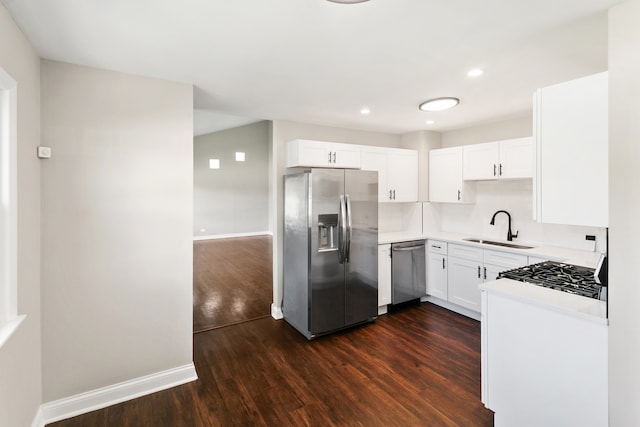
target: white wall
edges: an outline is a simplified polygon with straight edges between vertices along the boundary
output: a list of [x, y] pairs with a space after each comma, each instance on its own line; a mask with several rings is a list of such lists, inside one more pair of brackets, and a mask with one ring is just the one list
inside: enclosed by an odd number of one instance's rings
[[610, 261], [609, 286], [609, 388], [610, 426], [640, 426], [640, 271], [638, 267], [640, 258], [640, 194], [637, 189], [640, 184], [640, 120], [640, 55], [640, 1], [633, 0], [612, 8], [609, 14], [609, 127], [609, 175]]
[[53, 158], [42, 162], [42, 271], [43, 397], [46, 402], [192, 363], [192, 271], [193, 99], [191, 86], [177, 83], [43, 60], [41, 64], [42, 112], [42, 143], [52, 148]]
[[429, 151], [433, 149], [442, 148], [442, 133], [431, 131], [418, 131], [410, 133], [401, 136], [401, 144], [403, 148], [418, 150], [419, 160], [419, 191], [418, 200], [428, 202], [429, 174]]
[[26, 319], [15, 333], [0, 350], [0, 426], [26, 426], [30, 425], [41, 402], [41, 326], [40, 303], [40, 164], [35, 154], [40, 141], [40, 60], [3, 5], [0, 2], [0, 66], [17, 81], [17, 151], [18, 175], [17, 179], [18, 219], [18, 314], [26, 314]]
[[[267, 213], [269, 204], [269, 194], [270, 124], [266, 121], [256, 123], [194, 137], [194, 217], [193, 236], [197, 237], [221, 235], [225, 236], [239, 234], [262, 233], [270, 231]], [[212, 157], [221, 160], [221, 169], [209, 169], [209, 161]], [[247, 156], [244, 162], [235, 161], [236, 151], [244, 152]]]
[[273, 252], [274, 298], [272, 309], [272, 314], [276, 317], [280, 317], [282, 298], [282, 273], [283, 263], [282, 259], [283, 249], [282, 245], [283, 235], [283, 204], [284, 176], [287, 172], [286, 163], [286, 145], [288, 141], [296, 139], [306, 139], [366, 145], [384, 146], [401, 148], [401, 139], [400, 135], [387, 134], [299, 123], [287, 121], [273, 121], [273, 140], [272, 144], [273, 168], [271, 178], [272, 184], [271, 199], [272, 212]]
[[481, 143], [507, 139], [531, 136], [533, 132], [532, 130], [533, 122], [531, 113], [521, 117], [489, 123], [442, 133], [442, 147], [448, 147]]

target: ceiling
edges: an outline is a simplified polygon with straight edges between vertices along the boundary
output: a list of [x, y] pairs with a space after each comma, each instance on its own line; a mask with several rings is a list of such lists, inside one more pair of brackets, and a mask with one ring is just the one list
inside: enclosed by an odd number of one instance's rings
[[[1, 0], [42, 58], [194, 84], [197, 132], [206, 132], [228, 120], [243, 124], [262, 119], [291, 121], [399, 134], [422, 130], [447, 131], [531, 114], [531, 95], [534, 89], [607, 69], [607, 9], [620, 0], [374, 0], [357, 4], [338, 4], [322, 0]], [[418, 111], [418, 103], [438, 96], [460, 97], [460, 105], [450, 110], [434, 113]], [[467, 77], [467, 71], [478, 66], [486, 71], [479, 77]], [[361, 108], [371, 109], [369, 115], [360, 115]], [[214, 127], [203, 126], [210, 119]]]

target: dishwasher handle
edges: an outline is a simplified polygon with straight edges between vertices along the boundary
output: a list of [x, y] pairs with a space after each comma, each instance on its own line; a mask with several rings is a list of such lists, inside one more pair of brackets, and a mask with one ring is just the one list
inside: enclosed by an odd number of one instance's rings
[[411, 246], [403, 247], [394, 247], [391, 249], [395, 252], [406, 251], [411, 251], [418, 250], [426, 247], [425, 246], [424, 244], [422, 245]]

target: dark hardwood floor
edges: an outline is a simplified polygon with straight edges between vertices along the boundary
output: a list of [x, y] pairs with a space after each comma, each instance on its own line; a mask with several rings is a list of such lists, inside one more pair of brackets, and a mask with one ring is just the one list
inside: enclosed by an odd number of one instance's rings
[[382, 316], [376, 322], [309, 341], [284, 322], [267, 317], [194, 335], [194, 360], [199, 377], [197, 381], [53, 424], [57, 427], [166, 426], [406, 426], [493, 426], [493, 414], [480, 403], [480, 324], [427, 302]]
[[194, 261], [193, 312], [194, 332], [197, 332], [270, 315], [273, 291], [272, 266], [272, 236], [254, 236], [236, 238], [194, 241]]

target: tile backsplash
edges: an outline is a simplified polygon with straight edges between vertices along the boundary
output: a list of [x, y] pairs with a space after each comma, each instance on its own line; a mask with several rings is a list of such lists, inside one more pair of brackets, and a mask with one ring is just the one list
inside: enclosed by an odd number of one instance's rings
[[[548, 224], [541, 224], [533, 220], [532, 209], [532, 180], [515, 180], [513, 181], [480, 181], [476, 183], [476, 204], [467, 205], [443, 204], [436, 208], [429, 207], [425, 212], [439, 209], [441, 230], [447, 232], [466, 234], [470, 236], [506, 240], [508, 225], [508, 219], [506, 215], [500, 213], [495, 220], [495, 226], [490, 225], [490, 221], [494, 213], [498, 210], [507, 210], [512, 216], [512, 233], [520, 232], [516, 242], [551, 245], [584, 250], [596, 250], [601, 252], [606, 250], [606, 228]], [[596, 243], [585, 239], [585, 235], [596, 235]]]

